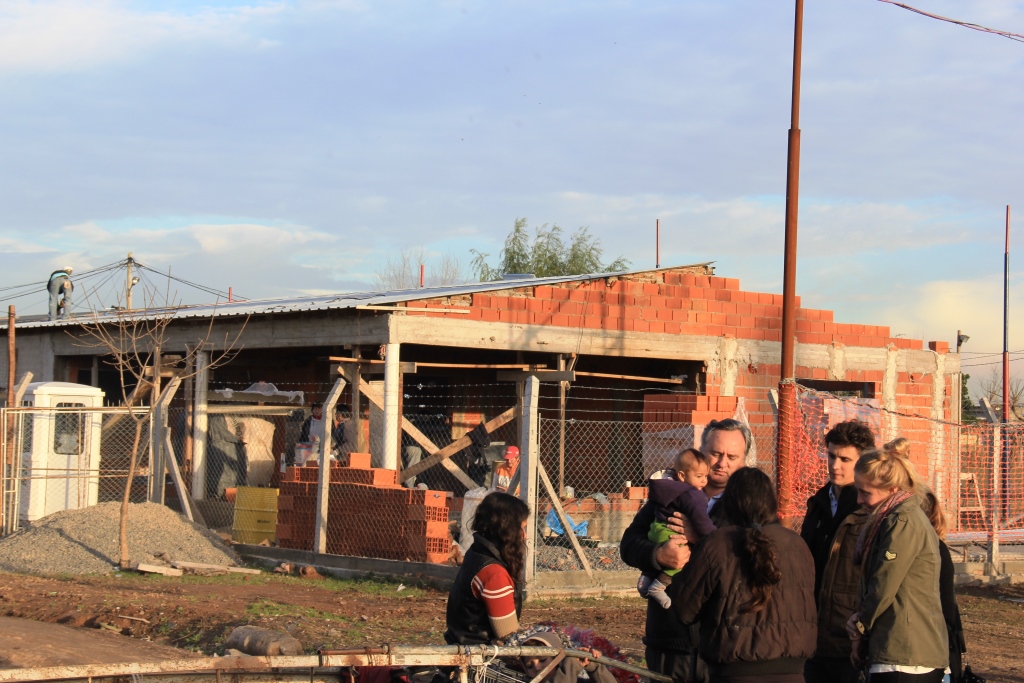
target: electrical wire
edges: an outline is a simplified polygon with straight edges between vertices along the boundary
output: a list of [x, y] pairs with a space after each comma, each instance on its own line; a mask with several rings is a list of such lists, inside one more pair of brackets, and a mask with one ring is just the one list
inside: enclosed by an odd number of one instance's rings
[[[136, 261], [135, 263], [142, 269], [148, 270], [158, 274], [162, 277], [164, 277], [216, 296], [227, 298], [228, 293], [174, 276], [170, 272], [164, 273], [148, 267]], [[246, 298], [237, 296], [232, 293], [232, 300], [246, 301]]]
[[894, 0], [877, 0], [880, 2], [893, 5], [912, 12], [931, 18], [950, 23], [977, 31], [998, 35], [1019, 42], [1024, 42], [1024, 35], [990, 28], [969, 22], [962, 21], [927, 12]]

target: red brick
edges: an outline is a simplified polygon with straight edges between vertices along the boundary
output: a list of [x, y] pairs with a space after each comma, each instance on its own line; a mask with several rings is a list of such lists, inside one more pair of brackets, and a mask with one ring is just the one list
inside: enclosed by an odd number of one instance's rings
[[941, 341], [929, 341], [928, 344], [929, 349], [937, 353], [944, 354], [949, 353], [949, 343]]

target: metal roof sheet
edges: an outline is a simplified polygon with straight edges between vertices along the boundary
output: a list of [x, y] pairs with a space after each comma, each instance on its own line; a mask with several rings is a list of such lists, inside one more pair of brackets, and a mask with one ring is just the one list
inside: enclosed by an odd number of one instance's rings
[[[525, 287], [626, 276], [708, 265], [714, 262], [707, 262], [678, 266], [619, 272], [535, 278], [520, 278], [490, 282], [479, 282], [445, 286], [375, 292], [353, 292], [336, 294], [227, 302], [211, 304], [182, 305], [175, 308], [150, 308], [133, 312], [133, 318], [170, 316], [177, 319], [220, 317], [235, 317], [345, 309], [371, 305], [380, 305]], [[51, 321], [38, 316], [17, 319], [17, 329], [56, 328], [95, 322], [115, 322], [123, 311], [102, 310]], [[0, 319], [0, 329], [7, 329], [6, 319]]]

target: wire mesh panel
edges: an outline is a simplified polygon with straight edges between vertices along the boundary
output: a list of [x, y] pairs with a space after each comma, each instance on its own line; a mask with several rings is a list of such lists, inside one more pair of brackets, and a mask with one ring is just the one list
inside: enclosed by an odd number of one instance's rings
[[[82, 409], [60, 407], [56, 408], [17, 408], [4, 411], [4, 422], [13, 424], [11, 437], [4, 445], [4, 528], [7, 533], [58, 511], [81, 508], [103, 502], [122, 500], [127, 487], [131, 502], [145, 502], [150, 492], [150, 420], [146, 409], [132, 411], [122, 408]], [[129, 483], [129, 474], [134, 452], [135, 471]]]

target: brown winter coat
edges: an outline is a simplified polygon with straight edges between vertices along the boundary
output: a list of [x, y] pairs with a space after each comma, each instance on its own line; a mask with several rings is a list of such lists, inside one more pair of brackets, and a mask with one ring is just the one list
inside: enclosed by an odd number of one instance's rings
[[869, 516], [868, 510], [861, 508], [848, 515], [840, 524], [832, 540], [820, 579], [820, 591], [818, 597], [818, 633], [816, 657], [849, 658], [851, 651], [851, 642], [846, 630], [846, 624], [850, 616], [855, 612], [858, 598], [858, 586], [861, 575], [861, 567], [853, 561], [857, 540]]
[[817, 628], [814, 594], [815, 571], [812, 558], [806, 544], [799, 535], [775, 523], [763, 528], [775, 547], [777, 565], [782, 576], [764, 610], [742, 614], [741, 609], [752, 599], [746, 576], [740, 565], [739, 554], [742, 547], [744, 530], [732, 525], [711, 533], [696, 547], [689, 562], [675, 578], [669, 589], [673, 610], [684, 625], [700, 621], [700, 656], [720, 675], [752, 675], [778, 673], [802, 673], [804, 660], [814, 654]]

